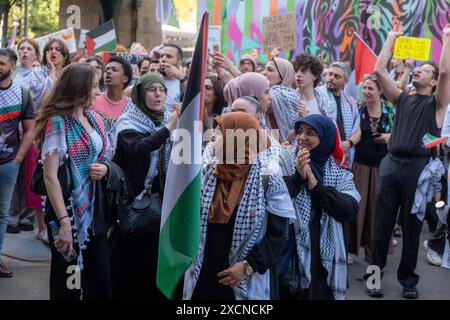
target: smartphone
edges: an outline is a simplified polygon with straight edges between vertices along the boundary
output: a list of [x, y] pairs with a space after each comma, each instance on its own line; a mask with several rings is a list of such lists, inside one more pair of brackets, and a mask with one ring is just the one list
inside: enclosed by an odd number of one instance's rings
[[381, 133], [377, 132], [375, 133], [374, 133], [371, 135], [375, 138], [376, 138], [381, 136]]

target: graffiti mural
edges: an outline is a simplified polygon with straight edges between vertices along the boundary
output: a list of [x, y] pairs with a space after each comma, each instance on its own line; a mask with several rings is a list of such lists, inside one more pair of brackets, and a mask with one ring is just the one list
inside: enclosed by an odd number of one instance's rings
[[352, 53], [354, 31], [362, 36], [375, 53], [379, 53], [389, 31], [393, 21], [402, 21], [404, 35], [431, 39], [433, 48], [431, 57], [434, 61], [438, 61], [442, 45], [441, 40], [441, 31], [450, 20], [450, 0], [445, 0], [305, 0], [199, 0], [199, 11], [203, 12], [207, 8], [211, 13], [211, 24], [222, 24], [222, 50], [232, 59], [237, 61], [240, 55], [254, 49], [258, 49], [259, 57], [262, 62], [267, 61], [267, 54], [261, 53], [262, 33], [262, 17], [281, 14], [288, 12], [296, 12], [298, 45], [295, 51], [283, 53], [286, 58], [290, 58], [298, 53], [305, 52], [315, 55], [321, 54], [331, 61], [349, 61]]

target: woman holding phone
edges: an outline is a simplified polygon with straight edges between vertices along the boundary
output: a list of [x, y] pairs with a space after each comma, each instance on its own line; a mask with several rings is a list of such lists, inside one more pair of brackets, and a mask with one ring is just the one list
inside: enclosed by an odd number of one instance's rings
[[365, 249], [365, 257], [366, 261], [370, 261], [374, 209], [375, 203], [375, 189], [378, 173], [378, 168], [381, 161], [387, 153], [387, 146], [394, 120], [394, 108], [390, 103], [382, 99], [380, 87], [374, 75], [366, 75], [363, 84], [363, 101], [360, 106], [361, 128], [362, 133], [361, 140], [356, 147], [355, 159], [352, 170], [354, 174], [356, 187], [361, 195], [361, 201], [358, 213], [355, 219], [350, 222], [349, 231], [349, 252], [358, 256], [361, 241], [364, 241]]

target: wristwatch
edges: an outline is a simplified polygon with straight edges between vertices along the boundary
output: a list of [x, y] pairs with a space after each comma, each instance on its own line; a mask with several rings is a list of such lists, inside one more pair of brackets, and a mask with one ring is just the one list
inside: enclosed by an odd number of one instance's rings
[[253, 268], [250, 265], [247, 261], [248, 260], [243, 260], [242, 263], [244, 266], [244, 270], [247, 276], [251, 276], [254, 272]]
[[348, 141], [350, 145], [350, 147], [353, 147], [354, 145], [353, 141], [350, 139], [348, 139]]

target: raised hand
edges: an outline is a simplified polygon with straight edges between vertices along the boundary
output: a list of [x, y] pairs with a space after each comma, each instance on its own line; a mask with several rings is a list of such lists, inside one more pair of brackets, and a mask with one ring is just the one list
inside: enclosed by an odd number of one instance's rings
[[54, 83], [57, 79], [56, 72], [56, 68], [54, 64], [52, 63], [51, 58], [51, 51], [47, 51], [46, 54], [46, 58], [48, 65], [50, 73], [49, 76], [50, 78]]
[[400, 22], [394, 22], [393, 29], [388, 33], [388, 37], [391, 37], [396, 38], [402, 35], [403, 35], [402, 27], [402, 23]]
[[160, 65], [166, 74], [168, 78], [175, 78], [179, 80], [182, 80], [186, 75], [182, 69], [178, 69], [178, 68], [170, 64], [166, 63], [161, 63]]
[[442, 38], [446, 37], [450, 37], [450, 24], [449, 22], [443, 30], [442, 34]]
[[300, 117], [304, 118], [305, 117], [309, 114], [309, 110], [307, 110], [304, 104], [304, 101], [302, 100], [300, 100], [297, 110], [300, 116]]
[[410, 69], [412, 70], [414, 66], [415, 60], [412, 58], [410, 57], [406, 59], [405, 64], [406, 68]]
[[279, 55], [282, 49], [281, 47], [276, 47], [278, 48], [274, 48], [271, 52], [271, 56], [272, 58], [276, 58], [280, 56]]
[[305, 148], [301, 148], [297, 156], [296, 167], [297, 172], [302, 178], [306, 180], [308, 178], [305, 167], [308, 165], [309, 166], [310, 159], [310, 155], [309, 150]]

